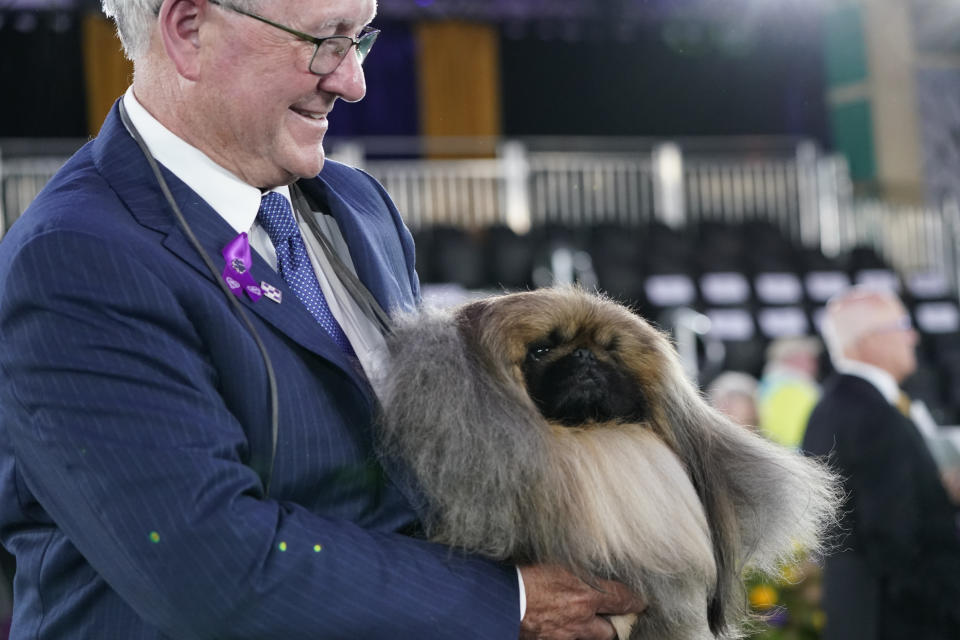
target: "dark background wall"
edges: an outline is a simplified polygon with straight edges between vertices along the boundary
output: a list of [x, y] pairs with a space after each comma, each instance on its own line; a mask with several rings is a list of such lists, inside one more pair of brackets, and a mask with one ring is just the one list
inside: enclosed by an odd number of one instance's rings
[[599, 34], [586, 29], [572, 37], [559, 30], [529, 28], [512, 36], [508, 30], [502, 39], [504, 117], [506, 134], [571, 134], [677, 136], [692, 135], [779, 134], [807, 135], [828, 143], [824, 86], [821, 23], [815, 11], [766, 13], [750, 23], [701, 19], [651, 21], [633, 25], [627, 35], [610, 32]]
[[75, 12], [27, 11], [5, 11], [0, 9], [0, 116], [0, 137], [86, 137], [87, 131], [81, 34], [81, 16]]
[[[668, 136], [782, 134], [811, 136], [829, 147], [824, 92], [821, 22], [818, 10], [786, 7], [745, 15], [650, 17], [624, 25], [577, 20], [499, 24], [503, 129], [504, 135], [619, 135]], [[0, 106], [0, 137], [87, 137], [80, 11], [35, 11], [0, 9]], [[416, 79], [417, 46], [410, 22], [379, 19], [383, 33], [367, 63], [368, 97], [357, 105], [339, 104], [331, 120], [331, 135], [416, 135], [419, 131]]]
[[367, 95], [361, 102], [350, 104], [338, 101], [331, 116], [329, 132], [331, 136], [390, 135], [417, 135], [419, 127], [416, 76], [416, 51], [415, 40], [409, 23], [378, 20], [374, 23], [382, 31], [369, 58], [364, 63], [367, 86]]

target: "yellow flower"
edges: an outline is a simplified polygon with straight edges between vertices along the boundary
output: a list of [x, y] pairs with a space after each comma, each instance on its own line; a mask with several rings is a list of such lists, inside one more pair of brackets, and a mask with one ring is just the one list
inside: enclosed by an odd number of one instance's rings
[[768, 610], [776, 604], [778, 599], [778, 592], [772, 587], [765, 584], [761, 584], [754, 587], [750, 590], [749, 597], [750, 602], [753, 608], [760, 610]]

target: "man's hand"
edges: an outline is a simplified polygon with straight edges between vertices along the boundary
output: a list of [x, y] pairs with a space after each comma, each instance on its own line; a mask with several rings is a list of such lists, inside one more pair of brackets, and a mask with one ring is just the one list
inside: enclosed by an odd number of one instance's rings
[[521, 624], [520, 640], [613, 640], [617, 637], [613, 625], [603, 616], [643, 612], [647, 605], [622, 584], [598, 579], [593, 587], [561, 567], [546, 565], [520, 567], [526, 593], [527, 609]]

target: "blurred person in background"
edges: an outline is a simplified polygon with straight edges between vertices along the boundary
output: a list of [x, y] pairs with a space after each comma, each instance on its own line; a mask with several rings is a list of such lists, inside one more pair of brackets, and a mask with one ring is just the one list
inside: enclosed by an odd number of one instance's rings
[[756, 405], [757, 380], [749, 374], [737, 371], [727, 371], [718, 375], [708, 386], [706, 394], [711, 404], [738, 424], [756, 431], [758, 421]]
[[937, 466], [918, 428], [909, 417], [909, 400], [899, 386], [915, 370], [917, 337], [902, 303], [893, 292], [854, 287], [829, 302], [821, 330], [837, 374], [825, 381], [822, 397], [810, 417], [802, 447], [808, 454], [827, 457], [844, 479], [848, 500], [832, 554], [825, 559], [823, 605], [826, 615], [825, 640], [902, 640], [906, 638], [941, 640], [960, 637], [960, 548], [953, 510], [939, 476]]
[[[0, 539], [17, 557], [13, 639], [304, 638], [510, 640], [522, 637], [610, 640], [616, 633], [604, 614], [639, 612], [645, 606], [621, 585], [599, 579], [589, 584], [554, 566], [506, 566], [417, 538], [416, 497], [378, 463], [372, 443], [376, 400], [363, 373], [375, 368], [381, 327], [373, 310], [412, 310], [420, 300], [411, 237], [386, 192], [365, 173], [324, 159], [322, 142], [335, 101], [357, 102], [367, 90], [361, 63], [373, 44], [376, 0], [103, 0], [135, 68], [133, 85], [114, 106], [98, 135], [70, 160], [5, 236], [0, 251]], [[242, 304], [253, 331], [242, 322], [231, 302]], [[173, 213], [180, 209], [192, 232]]]
[[817, 379], [821, 349], [820, 341], [814, 337], [786, 337], [775, 339], [766, 350], [766, 362], [759, 383], [757, 398], [760, 431], [770, 439], [786, 447], [795, 448], [800, 446], [809, 417], [820, 396], [820, 389]]

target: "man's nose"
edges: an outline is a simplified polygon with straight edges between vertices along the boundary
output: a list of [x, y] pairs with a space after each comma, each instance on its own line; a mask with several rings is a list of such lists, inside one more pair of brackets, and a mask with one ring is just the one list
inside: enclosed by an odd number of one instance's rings
[[351, 48], [341, 63], [334, 71], [319, 78], [318, 88], [323, 91], [337, 95], [347, 102], [357, 102], [363, 98], [366, 91], [365, 78], [362, 66], [355, 49]]

